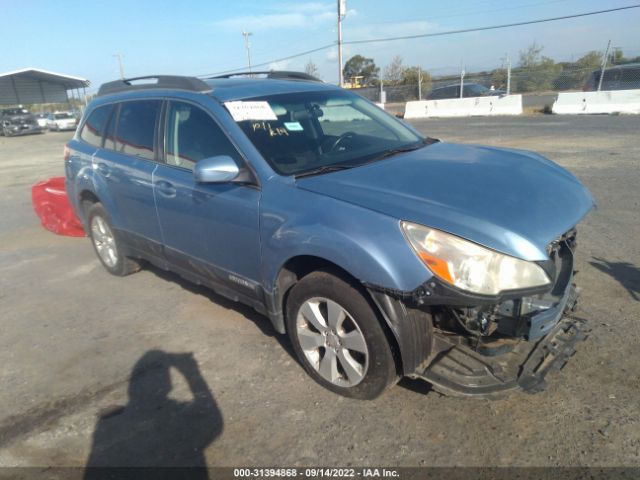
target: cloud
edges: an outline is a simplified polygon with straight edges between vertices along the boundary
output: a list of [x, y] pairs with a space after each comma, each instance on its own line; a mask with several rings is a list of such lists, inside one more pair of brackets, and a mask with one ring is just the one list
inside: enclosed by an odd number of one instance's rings
[[343, 35], [346, 40], [363, 40], [379, 38], [416, 35], [428, 33], [435, 31], [437, 25], [433, 23], [425, 21], [405, 21], [407, 22], [386, 23], [380, 24], [362, 25], [351, 27], [347, 24], [343, 24]]
[[287, 60], [282, 60], [284, 61], [279, 61], [270, 63], [268, 69], [271, 70], [287, 70], [291, 63], [291, 61]]
[[308, 29], [327, 25], [336, 20], [335, 4], [329, 3], [313, 2], [309, 3], [282, 3], [272, 6], [269, 13], [231, 17], [212, 22], [211, 25], [217, 28], [229, 31], [240, 31], [244, 30], [261, 31], [288, 28]]

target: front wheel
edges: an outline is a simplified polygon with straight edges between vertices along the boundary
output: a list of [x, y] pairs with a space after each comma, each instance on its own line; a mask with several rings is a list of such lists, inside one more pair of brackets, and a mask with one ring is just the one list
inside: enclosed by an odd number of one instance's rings
[[287, 330], [298, 358], [309, 375], [321, 385], [343, 396], [362, 399], [374, 399], [398, 379], [393, 353], [380, 321], [379, 316], [361, 289], [328, 272], [315, 272], [306, 276], [292, 288], [287, 301]]
[[104, 267], [110, 273], [117, 276], [124, 276], [137, 271], [141, 268], [137, 262], [125, 256], [122, 252], [120, 246], [104, 208], [101, 203], [94, 203], [88, 210], [89, 235], [97, 255]]

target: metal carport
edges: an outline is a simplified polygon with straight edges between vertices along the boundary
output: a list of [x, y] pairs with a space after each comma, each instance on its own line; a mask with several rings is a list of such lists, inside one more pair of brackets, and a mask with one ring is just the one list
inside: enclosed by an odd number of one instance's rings
[[0, 74], [0, 105], [38, 104], [43, 103], [63, 103], [69, 101], [68, 91], [75, 91], [80, 99], [80, 88], [86, 93], [85, 89], [90, 83], [87, 79], [31, 68], [19, 70]]

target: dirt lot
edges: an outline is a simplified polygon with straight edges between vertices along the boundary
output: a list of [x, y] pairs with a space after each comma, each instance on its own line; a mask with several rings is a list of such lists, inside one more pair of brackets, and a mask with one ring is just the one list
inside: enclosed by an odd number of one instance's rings
[[579, 228], [578, 281], [582, 288], [581, 314], [592, 322], [593, 332], [564, 370], [549, 377], [550, 388], [536, 395], [515, 394], [497, 401], [444, 398], [421, 382], [405, 380], [376, 401], [362, 402], [340, 398], [312, 382], [293, 358], [286, 338], [277, 337], [266, 318], [165, 273], [149, 269], [123, 279], [110, 276], [101, 268], [87, 239], [59, 237], [42, 229], [31, 209], [30, 188], [36, 180], [63, 175], [62, 148], [69, 132], [0, 140], [0, 438], [0, 466], [85, 465], [91, 453], [93, 463], [129, 460], [178, 464], [243, 465], [335, 465], [452, 466], [503, 465], [540, 466], [565, 465], [640, 466], [640, 356], [640, 187], [640, 117], [605, 116], [589, 117], [537, 117], [415, 121], [417, 128], [443, 140], [536, 149], [574, 172], [593, 192], [600, 206]]

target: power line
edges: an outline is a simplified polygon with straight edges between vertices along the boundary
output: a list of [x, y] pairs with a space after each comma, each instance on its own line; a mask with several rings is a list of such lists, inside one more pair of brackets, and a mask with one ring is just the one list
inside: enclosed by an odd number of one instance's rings
[[345, 41], [344, 44], [362, 44], [389, 41], [412, 39], [440, 36], [490, 30], [520, 26], [543, 23], [554, 21], [576, 18], [624, 10], [636, 8], [640, 7], [640, 3], [634, 5], [584, 13], [547, 18], [514, 23], [472, 28], [430, 33], [396, 37], [391, 37], [375, 39]]
[[[344, 41], [343, 44], [362, 44], [391, 41], [442, 36], [449, 35], [506, 28], [557, 21], [601, 14], [632, 9], [640, 7], [640, 3], [627, 6], [602, 10], [535, 20], [505, 24], [447, 31], [396, 37], [392, 37], [373, 39]], [[331, 43], [326, 45], [302, 52], [254, 65], [254, 67], [268, 66], [269, 64], [293, 59], [334, 47], [336, 43]], [[208, 77], [241, 71], [244, 67], [236, 68], [203, 75], [199, 75], [199, 77]]]

